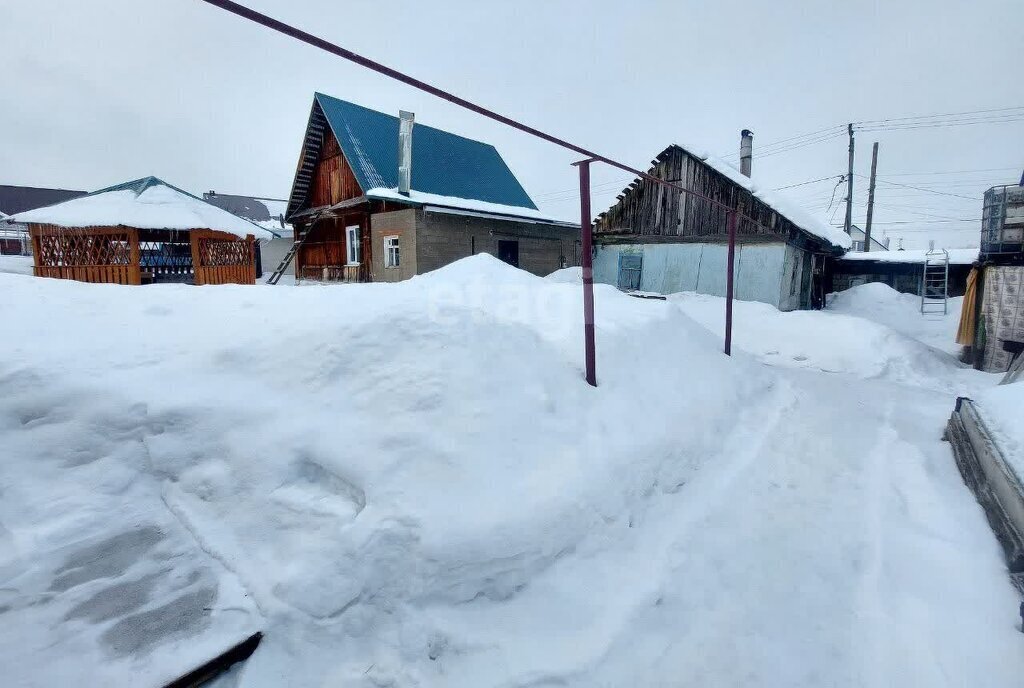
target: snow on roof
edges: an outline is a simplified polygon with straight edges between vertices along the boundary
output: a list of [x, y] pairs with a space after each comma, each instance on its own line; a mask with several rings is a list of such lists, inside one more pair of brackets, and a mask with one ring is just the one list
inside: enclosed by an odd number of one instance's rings
[[84, 196], [41, 208], [16, 214], [12, 219], [21, 223], [51, 224], [66, 227], [120, 226], [149, 229], [169, 229], [178, 230], [207, 229], [231, 233], [242, 238], [250, 234], [261, 239], [272, 239], [274, 233], [202, 200], [155, 177], [147, 177], [100, 190]]
[[777, 192], [760, 189], [755, 182], [724, 161], [699, 148], [677, 143], [675, 144], [691, 155], [699, 159], [716, 171], [727, 177], [732, 182], [748, 190], [757, 198], [792, 222], [805, 232], [822, 239], [839, 248], [848, 249], [853, 245], [850, 237], [844, 232], [815, 217], [793, 200]]
[[[848, 252], [840, 259], [851, 261], [868, 261], [911, 264], [923, 264], [928, 250], [903, 250], [897, 251]], [[948, 249], [950, 264], [961, 265], [969, 265], [978, 259], [980, 251], [976, 248]], [[932, 256], [936, 258], [941, 258], [941, 254], [937, 256]]]
[[538, 210], [519, 206], [515, 206], [423, 192], [412, 189], [408, 195], [399, 193], [396, 187], [391, 188], [378, 187], [367, 190], [365, 194], [367, 198], [396, 201], [418, 205], [427, 205], [475, 211], [497, 215], [502, 215], [558, 224], [570, 224], [564, 221], [548, 217]]

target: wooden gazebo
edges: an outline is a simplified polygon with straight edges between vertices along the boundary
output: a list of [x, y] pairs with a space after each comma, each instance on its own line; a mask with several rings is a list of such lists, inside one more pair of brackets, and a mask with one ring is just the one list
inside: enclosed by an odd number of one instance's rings
[[89, 282], [134, 285], [158, 283], [185, 283], [199, 285], [236, 284], [254, 284], [256, 275], [256, 238], [271, 238], [273, 233], [153, 177], [148, 177], [97, 191], [82, 197], [16, 215], [13, 220], [28, 225], [32, 244], [35, 275]]

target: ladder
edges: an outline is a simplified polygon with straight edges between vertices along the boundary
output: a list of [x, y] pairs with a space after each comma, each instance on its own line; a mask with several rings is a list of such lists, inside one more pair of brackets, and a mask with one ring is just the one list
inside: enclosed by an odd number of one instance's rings
[[948, 291], [949, 253], [944, 249], [938, 250], [930, 249], [925, 255], [923, 267], [921, 297], [921, 315], [932, 314], [948, 315]]
[[297, 252], [309, 235], [308, 230], [294, 237], [293, 242], [279, 264], [274, 270], [266, 283], [269, 285], [276, 285], [287, 270]]

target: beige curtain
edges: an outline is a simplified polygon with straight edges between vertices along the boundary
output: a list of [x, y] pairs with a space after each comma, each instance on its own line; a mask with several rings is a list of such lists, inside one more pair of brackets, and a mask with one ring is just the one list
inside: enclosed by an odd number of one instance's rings
[[966, 289], [963, 301], [960, 320], [956, 338], [957, 343], [964, 346], [974, 346], [977, 312], [976, 314], [976, 298], [977, 282], [979, 271], [979, 267], [974, 267], [969, 274], [966, 284]]

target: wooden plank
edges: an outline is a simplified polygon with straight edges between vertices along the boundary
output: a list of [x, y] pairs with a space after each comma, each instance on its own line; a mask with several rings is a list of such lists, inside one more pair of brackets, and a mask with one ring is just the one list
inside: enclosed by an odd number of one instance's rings
[[128, 284], [137, 285], [141, 285], [141, 253], [138, 229], [130, 228], [128, 234], [130, 252], [129, 265]]

